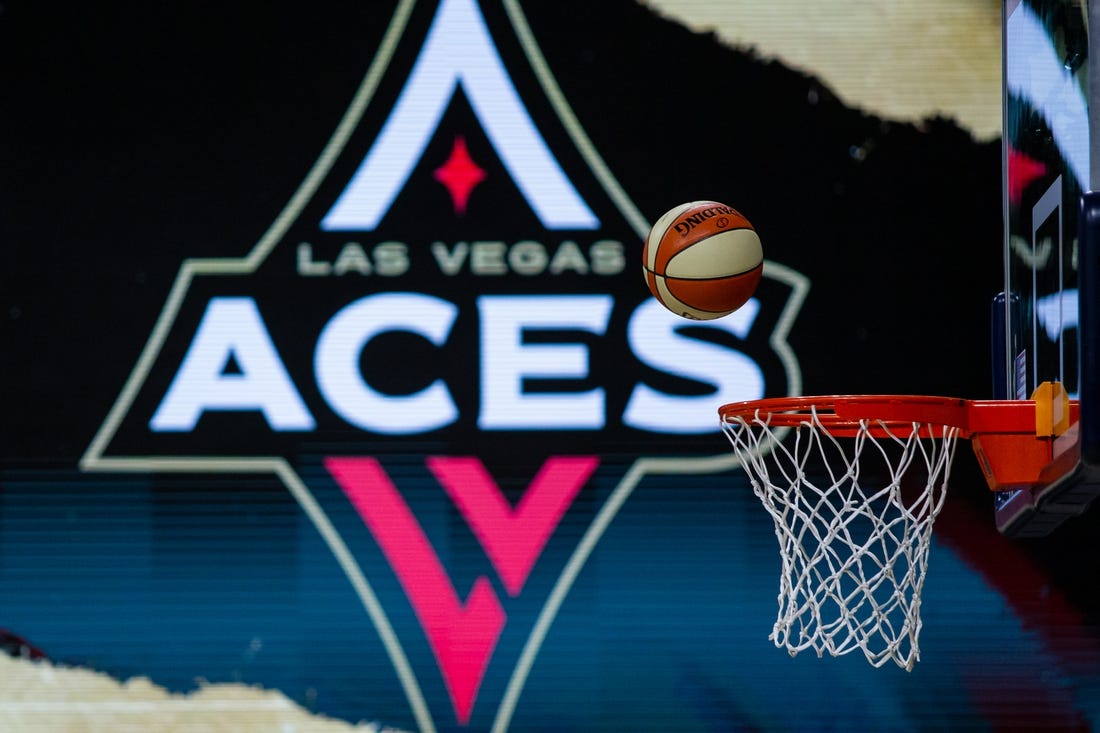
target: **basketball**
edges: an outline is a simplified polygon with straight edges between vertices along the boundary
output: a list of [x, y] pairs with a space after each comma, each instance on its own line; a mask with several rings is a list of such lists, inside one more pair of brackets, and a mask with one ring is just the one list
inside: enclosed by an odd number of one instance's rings
[[692, 320], [709, 320], [726, 316], [744, 305], [754, 293], [762, 276], [763, 254], [760, 240], [751, 223], [735, 209], [715, 201], [695, 201], [676, 206], [660, 217], [649, 232], [643, 247], [643, 271], [647, 285], [654, 297], [673, 313]]

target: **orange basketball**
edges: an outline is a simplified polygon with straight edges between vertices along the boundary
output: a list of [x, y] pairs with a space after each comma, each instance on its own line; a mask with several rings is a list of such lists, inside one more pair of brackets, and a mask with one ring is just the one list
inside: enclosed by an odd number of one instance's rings
[[726, 316], [741, 307], [754, 293], [762, 275], [763, 255], [760, 239], [750, 222], [733, 208], [714, 201], [695, 201], [674, 207], [657, 220], [646, 239], [643, 250], [643, 270], [646, 282], [654, 297], [672, 312], [689, 319], [708, 320]]

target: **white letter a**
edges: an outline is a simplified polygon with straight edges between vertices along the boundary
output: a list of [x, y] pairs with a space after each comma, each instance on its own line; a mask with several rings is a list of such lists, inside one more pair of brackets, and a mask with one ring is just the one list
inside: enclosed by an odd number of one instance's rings
[[[260, 410], [272, 429], [279, 431], [313, 430], [315, 422], [292, 382], [271, 340], [254, 300], [244, 297], [211, 298], [185, 357], [162, 402], [150, 422], [151, 430], [158, 432], [193, 430], [205, 410]], [[231, 358], [239, 368], [239, 373], [226, 373], [225, 369]]]
[[515, 183], [547, 229], [596, 229], [600, 223], [560, 168], [519, 97], [491, 37], [475, 0], [442, 0], [407, 82], [374, 144], [338, 200], [322, 221], [323, 230], [374, 230], [420, 158], [460, 82], [484, 130]]

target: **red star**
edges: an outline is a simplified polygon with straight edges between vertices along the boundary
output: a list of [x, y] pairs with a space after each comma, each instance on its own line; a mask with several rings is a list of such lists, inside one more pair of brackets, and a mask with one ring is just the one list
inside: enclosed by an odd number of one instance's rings
[[433, 174], [434, 178], [443, 184], [450, 193], [456, 214], [462, 215], [465, 213], [468, 200], [471, 192], [486, 176], [485, 171], [472, 161], [469, 155], [464, 138], [460, 136], [456, 136], [450, 155], [445, 164], [436, 169]]
[[1043, 163], [1015, 150], [1011, 146], [1008, 150], [1008, 190], [1010, 203], [1019, 203], [1023, 192], [1032, 181], [1046, 173], [1046, 167]]

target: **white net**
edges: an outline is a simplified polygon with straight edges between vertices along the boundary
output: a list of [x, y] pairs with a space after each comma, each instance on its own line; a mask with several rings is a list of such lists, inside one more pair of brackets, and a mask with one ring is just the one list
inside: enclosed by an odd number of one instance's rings
[[853, 437], [834, 437], [822, 424], [815, 409], [810, 411], [796, 428], [770, 427], [766, 413], [750, 418], [726, 416], [722, 425], [749, 477], [754, 491], [774, 520], [782, 561], [778, 616], [770, 639], [793, 656], [807, 649], [838, 656], [860, 649], [876, 668], [891, 660], [910, 672], [919, 658], [920, 608], [934, 521], [943, 505], [958, 429], [914, 423], [901, 429], [863, 420], [852, 429]]

